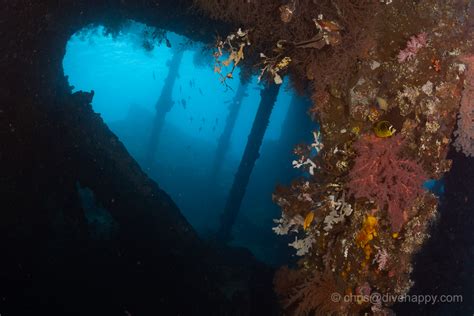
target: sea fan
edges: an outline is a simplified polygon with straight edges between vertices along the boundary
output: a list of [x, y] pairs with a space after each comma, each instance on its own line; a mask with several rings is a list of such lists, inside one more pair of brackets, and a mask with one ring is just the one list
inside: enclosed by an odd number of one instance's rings
[[299, 271], [291, 270], [285, 267], [279, 270], [275, 276], [274, 284], [276, 293], [280, 296], [284, 304], [285, 309], [292, 315], [342, 315], [347, 312], [348, 304], [342, 300], [338, 300], [334, 299], [334, 295], [343, 294], [343, 287], [337, 282], [333, 273], [329, 269], [323, 273], [315, 271], [310, 277], [304, 278], [304, 274]]

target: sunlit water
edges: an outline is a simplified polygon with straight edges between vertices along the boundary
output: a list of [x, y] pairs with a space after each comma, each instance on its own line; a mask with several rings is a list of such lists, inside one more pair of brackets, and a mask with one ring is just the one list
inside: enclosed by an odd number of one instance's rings
[[[237, 79], [228, 81], [232, 89], [226, 89], [212, 69], [212, 52], [199, 44], [189, 45], [184, 37], [168, 33], [167, 37], [171, 46], [156, 44], [152, 50], [146, 50], [143, 46], [143, 32], [146, 28], [143, 24], [133, 23], [117, 36], [105, 35], [103, 27], [92, 28], [74, 35], [68, 43], [63, 65], [64, 71], [75, 91], [94, 91], [93, 109], [100, 114], [111, 129], [118, 136], [142, 167], [173, 199], [190, 222], [202, 235], [211, 234], [217, 227], [222, 210], [245, 146], [259, 103], [261, 86], [254, 77], [247, 90], [247, 95], [244, 99], [231, 137], [229, 150], [224, 158], [221, 171], [214, 184], [208, 184], [208, 176], [213, 160], [218, 139], [223, 130], [230, 103], [239, 84]], [[268, 257], [269, 245], [264, 240], [260, 245], [247, 235], [262, 231], [271, 235], [272, 218], [278, 217], [279, 210], [271, 201], [271, 193], [274, 188], [278, 170], [268, 170], [264, 168], [278, 161], [279, 157], [264, 150], [271, 144], [276, 144], [281, 135], [283, 124], [292, 96], [285, 86], [280, 92], [265, 135], [260, 157], [254, 170], [236, 227], [255, 226], [244, 233], [236, 233], [235, 244], [244, 243], [258, 255]], [[174, 106], [166, 117], [166, 122], [159, 141], [154, 170], [143, 167], [143, 158], [148, 144], [151, 122], [155, 112], [155, 105], [163, 87], [163, 82], [168, 73], [168, 63], [176, 50], [185, 50], [179, 69], [179, 75], [173, 87]], [[195, 66], [196, 57], [205, 61]], [[237, 69], [233, 78], [239, 78]], [[285, 151], [292, 151], [290, 146]]]

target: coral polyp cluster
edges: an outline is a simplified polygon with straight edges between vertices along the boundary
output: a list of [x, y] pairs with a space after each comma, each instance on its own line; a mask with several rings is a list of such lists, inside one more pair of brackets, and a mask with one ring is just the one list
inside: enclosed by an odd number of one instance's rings
[[[365, 257], [368, 261], [370, 258], [372, 253], [372, 249], [370, 243], [377, 235], [376, 229], [378, 222], [377, 218], [369, 214], [364, 221], [361, 231], [357, 235], [356, 239], [356, 243], [363, 249], [365, 254]], [[362, 263], [365, 265], [365, 262]]]

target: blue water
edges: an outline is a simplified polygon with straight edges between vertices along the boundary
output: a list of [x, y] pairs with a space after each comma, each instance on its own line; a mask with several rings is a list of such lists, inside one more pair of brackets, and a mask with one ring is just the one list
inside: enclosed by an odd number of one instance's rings
[[422, 187], [430, 191], [439, 197], [441, 197], [444, 193], [445, 190], [444, 185], [444, 179], [437, 180], [429, 179], [431, 180], [427, 180]]
[[[77, 33], [69, 40], [63, 63], [64, 71], [75, 91], [87, 91], [94, 90], [93, 109], [100, 114], [109, 127], [121, 140], [135, 159], [141, 164], [143, 169], [172, 197], [188, 220], [203, 237], [216, 230], [225, 201], [243, 152], [258, 107], [262, 85], [252, 78], [243, 101], [219, 175], [214, 183], [209, 184], [209, 172], [212, 166], [218, 139], [223, 131], [229, 105], [239, 85], [239, 79], [229, 80], [230, 90], [220, 83], [218, 75], [213, 72], [212, 52], [199, 43], [190, 44], [187, 39], [172, 33], [165, 34], [171, 46], [156, 42], [151, 51], [143, 47], [144, 31], [148, 29], [144, 24], [130, 23], [116, 37], [105, 33], [103, 27], [90, 28]], [[288, 157], [292, 144], [280, 149], [283, 155], [276, 155], [272, 149], [276, 148], [282, 132], [282, 128], [293, 94], [285, 83], [280, 92], [265, 135], [260, 157], [254, 169], [235, 229], [234, 244], [246, 246], [258, 256], [269, 261], [275, 253], [269, 254], [275, 246], [268, 243], [279, 242], [271, 237], [272, 218], [278, 217], [280, 211], [271, 201], [271, 195], [276, 183], [290, 176], [283, 171], [271, 168], [291, 163]], [[180, 50], [185, 51], [179, 69], [179, 76], [174, 84], [172, 96], [175, 104], [166, 117], [165, 125], [161, 134], [154, 167], [150, 170], [143, 162], [156, 102], [163, 88], [163, 82], [169, 71], [168, 64], [174, 52]], [[262, 230], [268, 233], [268, 237], [258, 240], [248, 237]], [[234, 72], [234, 78], [239, 78], [238, 69]], [[295, 136], [294, 144], [303, 141]], [[196, 65], [195, 58], [203, 61]], [[312, 139], [308, 130], [307, 140]], [[305, 111], [304, 106], [298, 111]]]

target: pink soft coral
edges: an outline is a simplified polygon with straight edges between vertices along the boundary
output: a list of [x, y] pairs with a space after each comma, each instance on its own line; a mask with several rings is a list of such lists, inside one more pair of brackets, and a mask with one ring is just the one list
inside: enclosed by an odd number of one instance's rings
[[373, 263], [377, 263], [377, 269], [380, 271], [384, 270], [387, 266], [389, 258], [389, 254], [388, 253], [385, 249], [381, 249], [379, 248], [373, 260]]
[[458, 117], [458, 126], [454, 134], [456, 138], [454, 144], [457, 151], [462, 151], [467, 156], [474, 156], [474, 55], [473, 55], [462, 58], [461, 60], [466, 64], [467, 68], [465, 71], [465, 82], [464, 89], [462, 93], [460, 111]]
[[386, 207], [393, 231], [398, 232], [407, 220], [407, 211], [413, 204], [416, 198], [420, 196], [424, 191], [422, 186], [427, 177], [422, 167], [415, 161], [401, 157], [401, 152], [403, 144], [403, 139], [400, 135], [389, 138], [378, 138], [374, 136], [365, 136], [355, 142], [354, 147], [359, 156], [355, 160], [355, 164], [349, 174], [348, 190], [350, 194], [357, 198], [364, 198], [374, 201], [381, 210]]
[[406, 48], [400, 51], [398, 55], [398, 62], [401, 63], [405, 62], [405, 61], [413, 59], [421, 48], [425, 47], [427, 44], [427, 33], [423, 32], [415, 36], [412, 36], [408, 42]]

